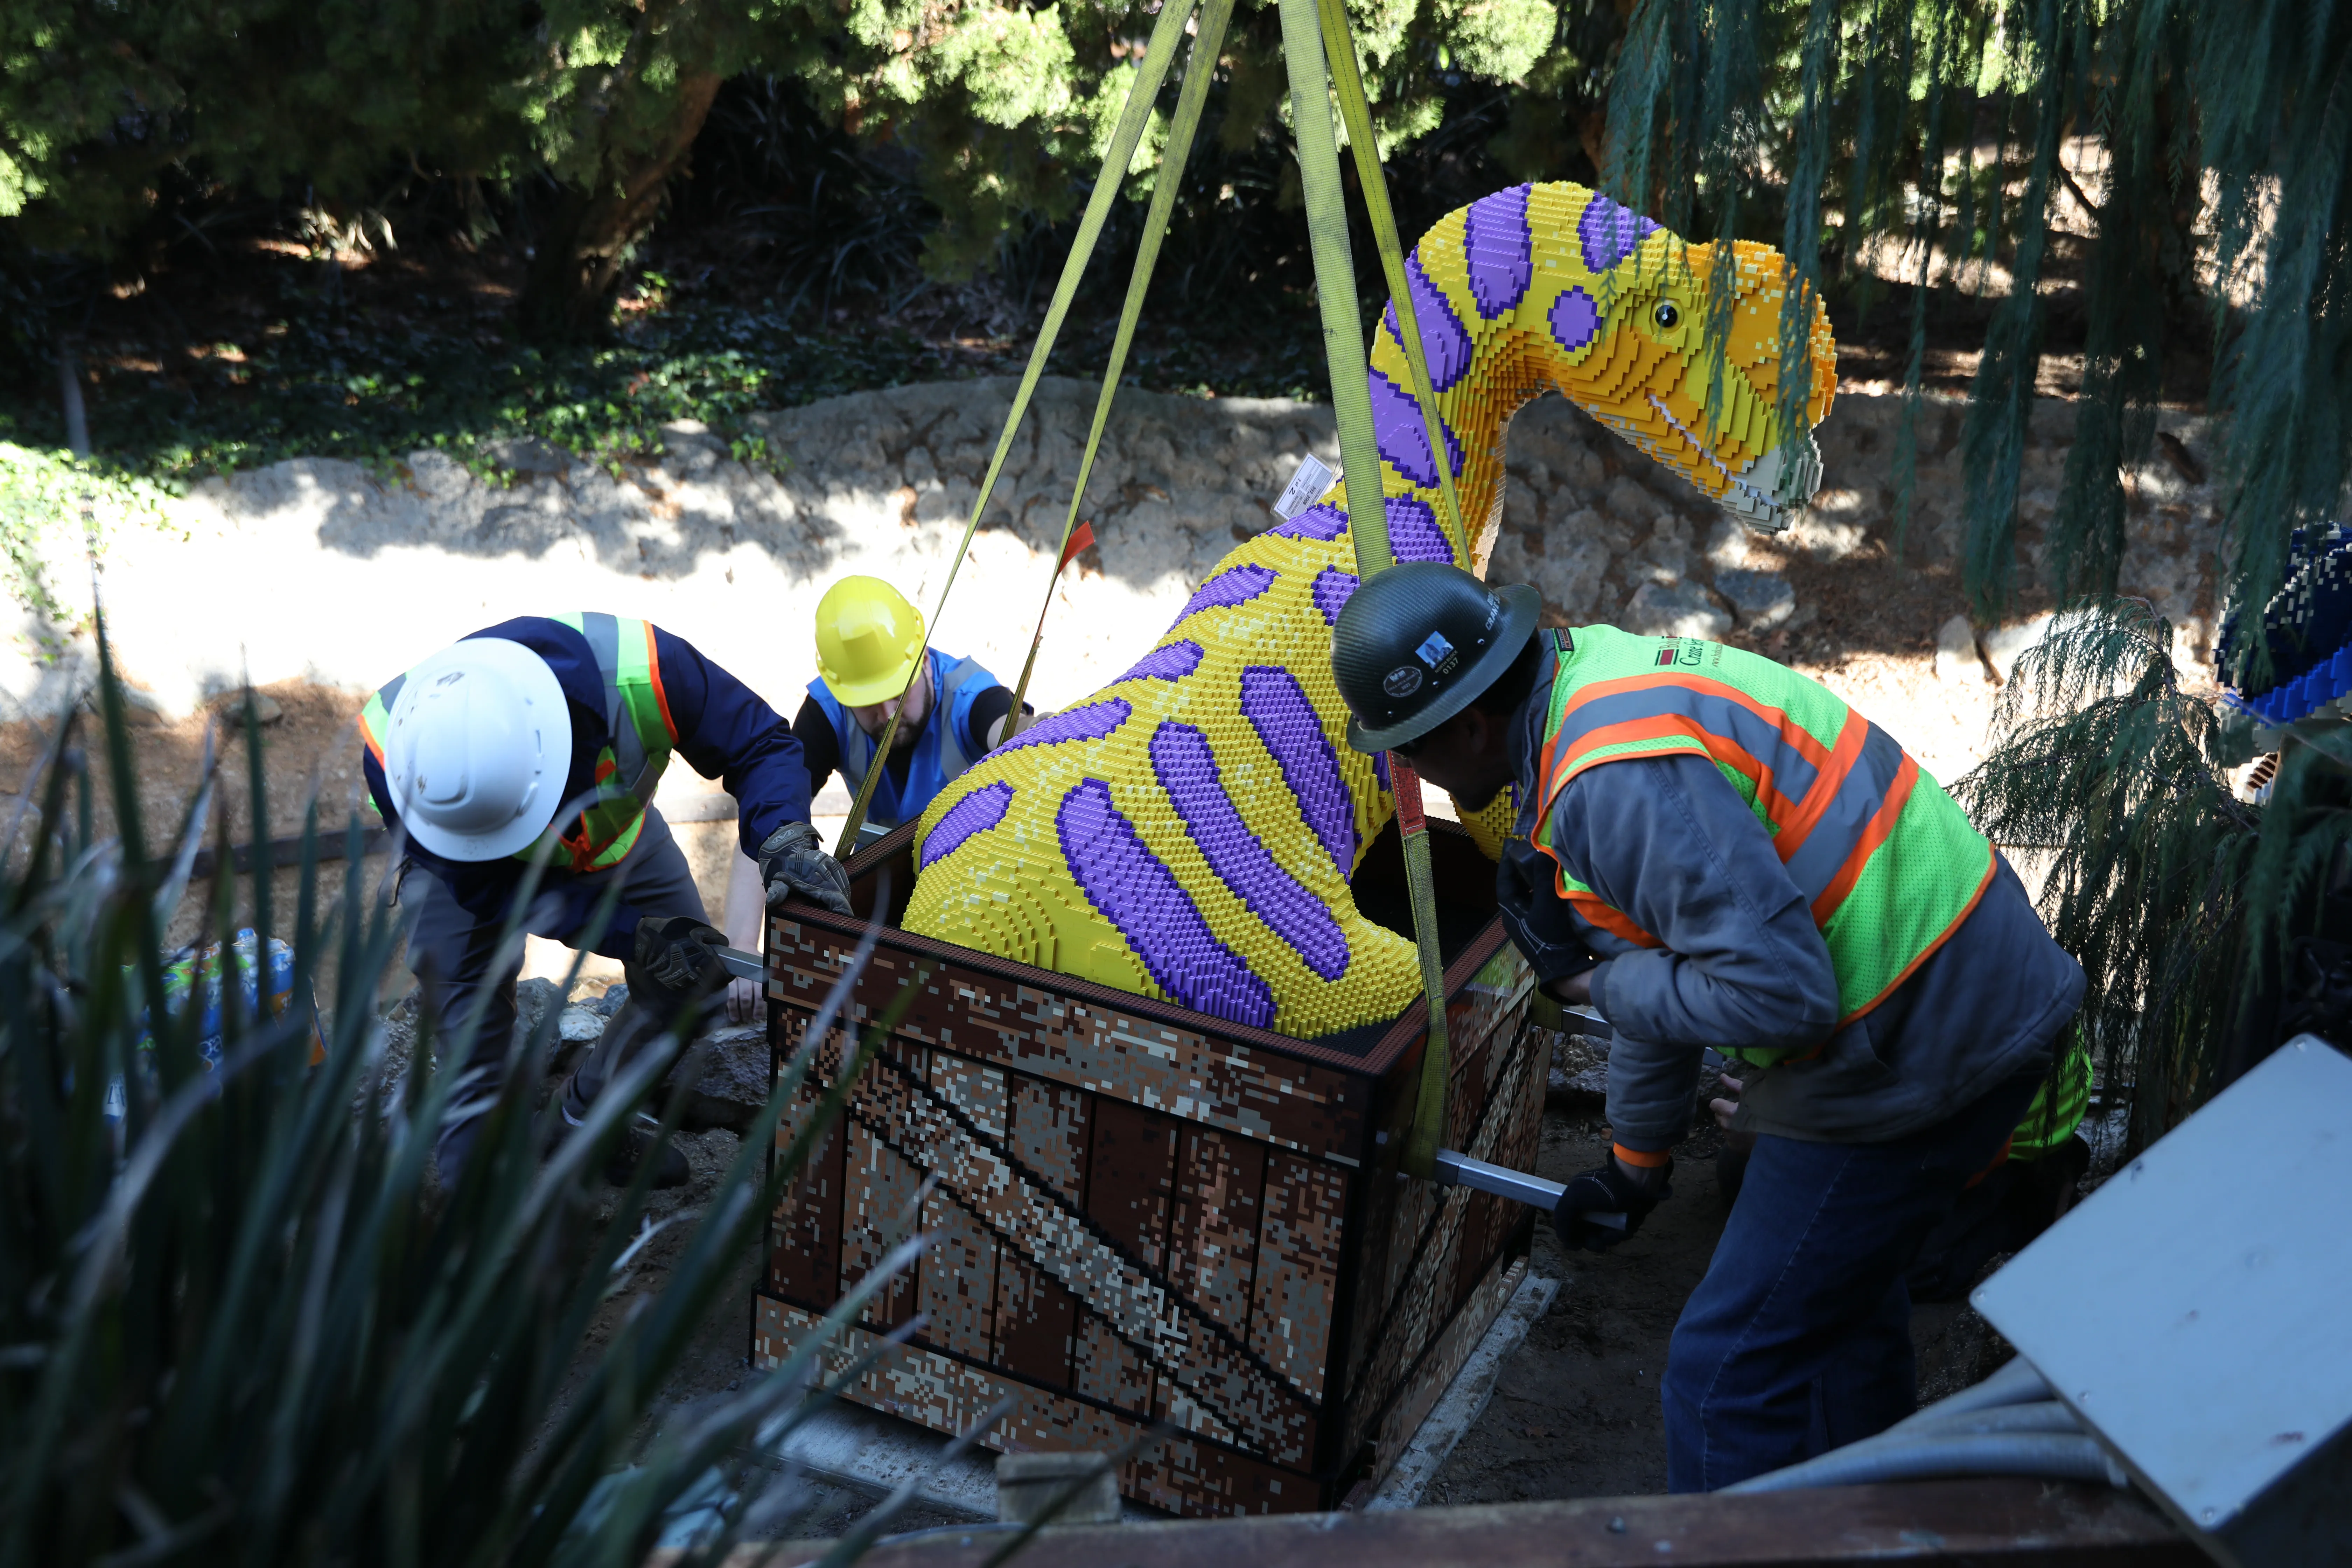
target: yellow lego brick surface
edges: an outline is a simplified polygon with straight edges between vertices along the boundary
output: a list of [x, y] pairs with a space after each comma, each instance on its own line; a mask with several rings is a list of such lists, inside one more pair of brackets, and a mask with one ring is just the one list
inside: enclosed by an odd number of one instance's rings
[[[918, 881], [905, 929], [1295, 1037], [1314, 1037], [1393, 1017], [1418, 992], [1412, 944], [1359, 914], [1349, 884], [1364, 848], [1394, 814], [1383, 761], [1351, 752], [1328, 658], [1330, 626], [1358, 583], [1344, 483], [1304, 512], [1233, 550], [1160, 638], [1122, 678], [1007, 742], [948, 786], [920, 821]], [[1693, 246], [1586, 188], [1565, 183], [1514, 186], [1448, 216], [1420, 239], [1406, 267], [1447, 451], [1433, 454], [1390, 307], [1369, 359], [1381, 498], [1397, 558], [1484, 563], [1501, 508], [1504, 435], [1516, 409], [1549, 391], [1563, 395], [1730, 511], [1758, 524], [1778, 521], [1814, 480], [1780, 476], [1780, 318], [1790, 274], [1780, 254], [1762, 245]], [[1812, 362], [1806, 432], [1829, 411], [1835, 346], [1818, 304], [1803, 350]], [[1725, 264], [1735, 267], [1727, 331], [1718, 346], [1706, 338], [1710, 278]], [[1509, 828], [1509, 792], [1465, 826], [1492, 856]], [[1451, 465], [1471, 537], [1444, 519], [1437, 463]]]

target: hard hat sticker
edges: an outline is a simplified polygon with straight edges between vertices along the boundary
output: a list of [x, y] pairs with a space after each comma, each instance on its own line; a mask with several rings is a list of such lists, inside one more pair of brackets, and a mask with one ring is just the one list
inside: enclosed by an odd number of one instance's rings
[[1383, 680], [1383, 689], [1391, 697], [1401, 699], [1408, 697], [1419, 689], [1423, 680], [1422, 671], [1411, 666], [1400, 666], [1391, 670]]
[[1434, 668], [1454, 651], [1454, 647], [1442, 633], [1433, 631], [1415, 651], [1423, 663]]

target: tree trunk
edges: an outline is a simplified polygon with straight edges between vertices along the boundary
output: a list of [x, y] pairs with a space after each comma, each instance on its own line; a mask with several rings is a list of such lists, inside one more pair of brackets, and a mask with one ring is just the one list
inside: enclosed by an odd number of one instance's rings
[[597, 183], [591, 188], [565, 187], [550, 223], [540, 235], [519, 308], [520, 324], [527, 336], [544, 339], [573, 335], [604, 323], [631, 247], [648, 231], [658, 215], [670, 179], [684, 169], [722, 79], [717, 73], [698, 72], [678, 78], [674, 117], [652, 146], [637, 151], [607, 150]]

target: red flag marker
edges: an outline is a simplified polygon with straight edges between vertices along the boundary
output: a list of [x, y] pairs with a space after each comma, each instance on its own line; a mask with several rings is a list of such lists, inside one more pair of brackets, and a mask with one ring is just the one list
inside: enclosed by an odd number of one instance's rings
[[1095, 534], [1090, 521], [1082, 521], [1072, 531], [1056, 570], [1066, 569], [1077, 555], [1095, 543]]

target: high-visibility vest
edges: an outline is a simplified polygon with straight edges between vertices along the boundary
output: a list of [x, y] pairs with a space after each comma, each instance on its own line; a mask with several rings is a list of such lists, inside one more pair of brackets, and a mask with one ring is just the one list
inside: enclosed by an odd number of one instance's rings
[[2074, 1036], [2065, 1052], [2039, 1089], [2010, 1141], [2007, 1157], [2021, 1161], [2034, 1160], [2072, 1138], [2086, 1115], [2092, 1076], [2092, 1064], [2085, 1033], [2078, 1026], [2069, 1032]]
[[[1663, 943], [1573, 876], [1549, 842], [1551, 813], [1560, 791], [1584, 770], [1608, 763], [1681, 752], [1710, 758], [1762, 822], [1791, 879], [1807, 897], [1836, 973], [1842, 1027], [1882, 1002], [1958, 928], [1992, 880], [1998, 858], [1955, 802], [1884, 731], [1817, 682], [1759, 655], [1700, 639], [1636, 637], [1611, 626], [1577, 626], [1558, 658], [1538, 776], [1530, 843], [1556, 863], [1559, 894], [1592, 924], [1640, 946]], [[1756, 1062], [1781, 1059], [1790, 1051], [1731, 1052]]]
[[[514, 858], [530, 861], [550, 837], [556, 842], [550, 868], [582, 872], [604, 869], [623, 860], [638, 838], [646, 811], [674, 750], [677, 735], [662, 687], [653, 626], [646, 621], [593, 612], [560, 614], [545, 617], [579, 632], [588, 643], [601, 677], [607, 740], [594, 763], [595, 797], [571, 816], [551, 824], [541, 840]], [[362, 736], [382, 768], [390, 714], [408, 675], [404, 672], [374, 693], [361, 714]]]
[[[962, 742], [971, 706], [982, 693], [1001, 683], [973, 658], [956, 658], [933, 649], [927, 653], [932, 685], [931, 707], [922, 733], [916, 740], [904, 787], [896, 784], [886, 768], [868, 804], [867, 822], [893, 827], [919, 816], [946, 784], [979, 760], [979, 752], [967, 752]], [[845, 788], [854, 798], [874, 760], [878, 740], [866, 732], [820, 679], [810, 682], [806, 689], [824, 711], [836, 738], [839, 770]]]

